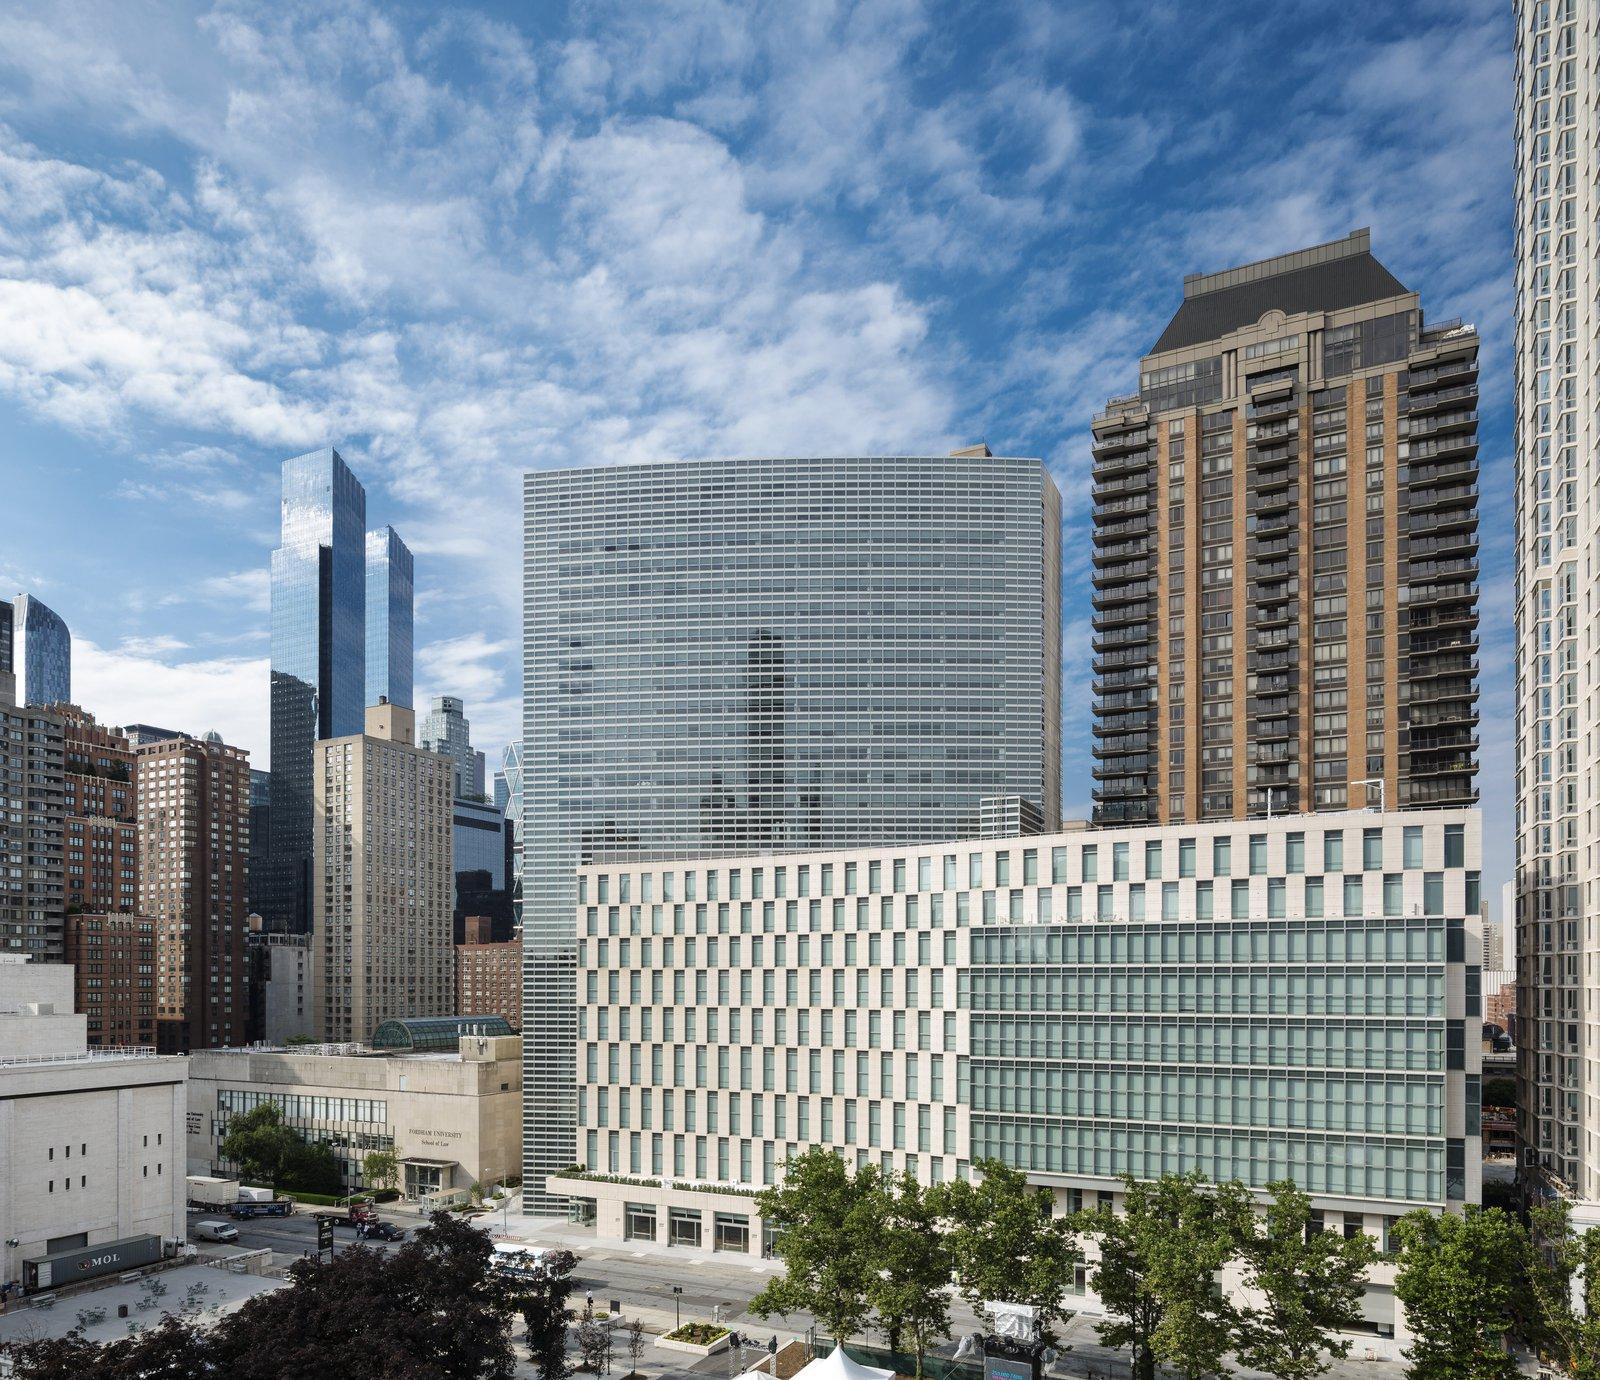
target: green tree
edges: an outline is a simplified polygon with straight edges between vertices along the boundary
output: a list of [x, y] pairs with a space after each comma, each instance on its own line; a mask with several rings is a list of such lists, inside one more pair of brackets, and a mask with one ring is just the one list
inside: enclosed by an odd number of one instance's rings
[[1211, 1186], [1201, 1174], [1190, 1173], [1148, 1182], [1125, 1178], [1123, 1211], [1104, 1205], [1081, 1217], [1083, 1231], [1099, 1240], [1100, 1260], [1092, 1280], [1109, 1316], [1097, 1329], [1106, 1345], [1131, 1350], [1134, 1380], [1154, 1380], [1158, 1362], [1191, 1379], [1219, 1372], [1235, 1333], [1238, 1315], [1215, 1281], [1219, 1271], [1236, 1254], [1250, 1229], [1251, 1199], [1237, 1182]]
[[832, 1338], [841, 1342], [862, 1330], [870, 1313], [869, 1291], [881, 1265], [871, 1238], [872, 1224], [880, 1214], [881, 1174], [871, 1165], [853, 1174], [840, 1156], [820, 1145], [785, 1163], [783, 1183], [762, 1191], [756, 1198], [760, 1216], [780, 1229], [775, 1250], [784, 1267], [784, 1274], [773, 1278], [751, 1301], [749, 1309], [759, 1317], [809, 1312]]
[[1348, 1239], [1335, 1233], [1313, 1229], [1310, 1199], [1289, 1180], [1270, 1184], [1273, 1197], [1261, 1222], [1251, 1221], [1241, 1252], [1245, 1284], [1262, 1297], [1262, 1304], [1241, 1310], [1235, 1351], [1241, 1363], [1283, 1380], [1310, 1380], [1326, 1371], [1332, 1359], [1347, 1356], [1352, 1343], [1337, 1334], [1359, 1324], [1367, 1269], [1376, 1253], [1365, 1232]]
[[221, 1157], [237, 1164], [242, 1178], [264, 1182], [276, 1192], [285, 1179], [285, 1172], [301, 1140], [284, 1122], [277, 1105], [264, 1102], [231, 1120], [220, 1148]]
[[531, 1278], [520, 1281], [518, 1306], [525, 1323], [525, 1342], [531, 1358], [538, 1365], [543, 1380], [564, 1380], [571, 1370], [567, 1356], [567, 1303], [575, 1285], [572, 1275], [579, 1261], [570, 1251], [558, 1251], [544, 1258], [544, 1268]]
[[1405, 1306], [1414, 1341], [1405, 1353], [1413, 1380], [1515, 1380], [1519, 1369], [1503, 1345], [1514, 1320], [1518, 1295], [1526, 1275], [1527, 1235], [1518, 1221], [1500, 1209], [1468, 1209], [1465, 1214], [1414, 1211], [1400, 1220], [1393, 1230], [1401, 1252], [1394, 1293]]
[[398, 1158], [390, 1151], [375, 1150], [368, 1153], [363, 1160], [363, 1177], [368, 1185], [381, 1190], [394, 1189], [399, 1173]]
[[1532, 1305], [1529, 1329], [1539, 1343], [1540, 1351], [1573, 1380], [1600, 1380], [1600, 1227], [1573, 1232], [1569, 1204], [1559, 1201], [1531, 1211], [1532, 1247], [1528, 1259], [1528, 1279]]
[[77, 1335], [13, 1354], [24, 1380], [66, 1380], [68, 1376], [93, 1375], [99, 1380], [199, 1380], [226, 1375], [231, 1380], [277, 1380], [284, 1376], [338, 1376], [343, 1380], [510, 1380], [516, 1370], [509, 1329], [517, 1303], [517, 1285], [492, 1267], [489, 1235], [441, 1212], [393, 1253], [354, 1248], [341, 1250], [334, 1261], [302, 1260], [291, 1266], [289, 1287], [259, 1294], [206, 1328], [175, 1318], [135, 1336], [99, 1345]]
[[891, 1339], [891, 1349], [909, 1348], [915, 1358], [915, 1376], [921, 1380], [926, 1350], [950, 1336], [949, 1287], [952, 1267], [950, 1249], [940, 1221], [936, 1193], [924, 1188], [910, 1172], [885, 1178], [881, 1190], [870, 1202], [875, 1252], [880, 1268], [868, 1287], [868, 1296]]
[[954, 1180], [930, 1190], [936, 1210], [949, 1223], [949, 1244], [956, 1284], [962, 1295], [976, 1308], [989, 1301], [1032, 1305], [1042, 1328], [1069, 1315], [1064, 1301], [1080, 1257], [1068, 1219], [1054, 1217], [1051, 1191], [1030, 1186], [1022, 1173], [996, 1160], [978, 1160], [972, 1166], [982, 1176], [978, 1182]]

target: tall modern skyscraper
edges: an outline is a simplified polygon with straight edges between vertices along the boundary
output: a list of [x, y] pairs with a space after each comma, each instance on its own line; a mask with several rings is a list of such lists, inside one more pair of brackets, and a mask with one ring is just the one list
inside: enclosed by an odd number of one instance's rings
[[[982, 798], [1023, 796], [1052, 830], [1059, 823], [1060, 495], [1040, 460], [992, 457], [982, 448], [955, 456], [698, 461], [527, 474], [525, 478], [524, 663], [525, 1204], [536, 1213], [560, 1209], [544, 1180], [574, 1160], [576, 1128], [575, 867], [599, 861], [766, 852], [952, 839], [974, 831]], [[706, 897], [670, 898], [693, 908]]]
[[449, 757], [454, 765], [454, 794], [460, 798], [480, 799], [485, 796], [484, 755], [472, 747], [470, 736], [470, 721], [465, 717], [463, 700], [453, 696], [439, 696], [432, 699], [430, 712], [425, 717], [420, 735], [420, 743], [423, 748]]
[[[412, 609], [412, 556], [391, 529], [367, 533], [365, 491], [334, 449], [323, 449], [285, 461], [283, 468], [281, 542], [272, 555], [271, 722], [271, 827], [268, 878], [258, 894], [269, 929], [305, 932], [310, 918], [309, 891], [313, 823], [312, 778], [317, 741], [361, 732], [367, 701], [402, 690], [408, 705], [411, 693]], [[381, 683], [369, 688], [369, 674]]]
[[413, 559], [410, 551], [391, 526], [366, 533], [366, 667], [365, 702], [370, 705], [386, 697], [389, 703], [406, 708], [413, 708]]
[[1516, 1045], [1518, 1053], [1518, 1131], [1523, 1179], [1537, 1197], [1557, 1193], [1574, 1201], [1574, 1218], [1587, 1225], [1600, 1220], [1600, 1041], [1596, 1037], [1595, 963], [1600, 950], [1600, 781], [1596, 781], [1600, 704], [1596, 667], [1600, 582], [1593, 555], [1600, 537], [1596, 362], [1600, 355], [1599, 277], [1590, 229], [1600, 182], [1594, 137], [1600, 88], [1595, 76], [1600, 10], [1593, 0], [1518, 5], [1516, 183], [1516, 790]]
[[1477, 332], [1457, 320], [1425, 326], [1420, 300], [1373, 257], [1365, 229], [1342, 240], [1185, 281], [1182, 305], [1141, 365], [1139, 393], [1114, 399], [1094, 422], [1095, 817], [1099, 823], [1178, 822], [1376, 805], [1458, 807], [1477, 800]]
[[11, 602], [0, 601], [0, 672], [14, 673], [16, 701], [20, 707], [71, 703], [71, 636], [65, 621], [39, 599], [21, 593]]

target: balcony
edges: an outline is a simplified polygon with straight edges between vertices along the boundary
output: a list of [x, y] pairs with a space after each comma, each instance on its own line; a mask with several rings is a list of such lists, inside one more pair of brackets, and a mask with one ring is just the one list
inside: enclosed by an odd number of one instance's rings
[[1413, 474], [1409, 489], [1410, 508], [1413, 515], [1426, 510], [1460, 507], [1473, 510], [1480, 496], [1479, 486], [1475, 483], [1437, 486], [1417, 481]]
[[1434, 415], [1413, 415], [1410, 426], [1410, 436], [1413, 440], [1446, 432], [1453, 432], [1475, 428], [1479, 417], [1477, 409], [1446, 412]]
[[1476, 457], [1477, 445], [1475, 431], [1469, 430], [1440, 435], [1431, 439], [1414, 440], [1410, 442], [1409, 457], [1411, 461], [1436, 460], [1449, 456]]
[[1478, 546], [1475, 524], [1449, 529], [1441, 528], [1437, 535], [1427, 537], [1409, 536], [1407, 542], [1407, 554], [1412, 561], [1425, 558], [1476, 553]]
[[1146, 599], [1135, 602], [1117, 603], [1108, 608], [1099, 607], [1102, 601], [1096, 599], [1096, 610], [1091, 620], [1091, 628], [1095, 634], [1148, 621], [1156, 616], [1157, 608], [1155, 601]]
[[1440, 359], [1436, 362], [1408, 370], [1409, 388], [1414, 389], [1436, 386], [1477, 374], [1477, 363], [1474, 355], [1469, 353]]
[[1447, 404], [1468, 401], [1476, 403], [1480, 394], [1476, 382], [1438, 388], [1428, 391], [1419, 391], [1420, 386], [1413, 375], [1407, 410], [1409, 415], [1415, 416], [1419, 413], [1432, 411]]

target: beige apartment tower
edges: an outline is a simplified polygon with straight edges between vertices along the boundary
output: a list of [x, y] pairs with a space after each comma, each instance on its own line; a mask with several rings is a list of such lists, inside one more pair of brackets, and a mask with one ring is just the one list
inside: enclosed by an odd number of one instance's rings
[[1179, 822], [1366, 807], [1463, 807], [1477, 800], [1477, 332], [1458, 321], [1425, 326], [1420, 300], [1371, 255], [1367, 230], [1343, 240], [1185, 281], [1182, 305], [1141, 365], [1139, 393], [1114, 399], [1094, 421], [1094, 570], [1095, 818], [1102, 824]]
[[447, 758], [415, 746], [413, 711], [382, 701], [366, 710], [366, 733], [317, 742], [314, 774], [313, 933], [313, 1007], [318, 1030], [326, 1041], [364, 1042], [385, 1020], [450, 1014], [454, 995], [452, 828], [453, 763]]

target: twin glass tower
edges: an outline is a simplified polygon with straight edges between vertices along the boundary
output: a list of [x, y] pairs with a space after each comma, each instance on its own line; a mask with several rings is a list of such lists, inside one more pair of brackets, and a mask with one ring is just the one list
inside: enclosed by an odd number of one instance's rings
[[366, 531], [366, 492], [336, 451], [329, 448], [292, 458], [283, 464], [281, 540], [271, 562], [271, 840], [267, 880], [259, 901], [269, 929], [297, 933], [309, 932], [314, 749], [317, 740], [363, 732], [365, 706], [382, 698], [408, 709], [412, 707], [413, 565], [411, 553], [391, 527]]

